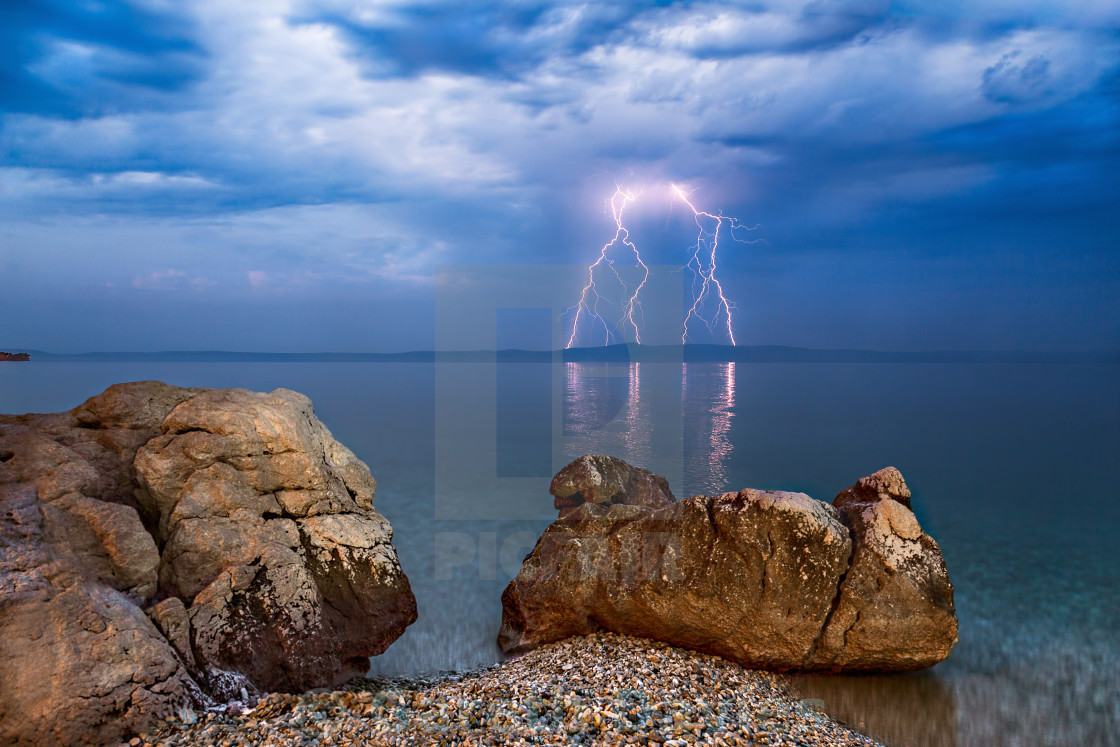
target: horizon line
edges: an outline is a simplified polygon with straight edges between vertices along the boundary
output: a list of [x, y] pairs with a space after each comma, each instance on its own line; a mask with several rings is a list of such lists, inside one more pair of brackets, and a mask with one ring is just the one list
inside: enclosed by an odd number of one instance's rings
[[620, 362], [653, 358], [665, 362], [724, 361], [728, 362], [809, 361], [839, 359], [855, 361], [861, 359], [885, 361], [894, 360], [930, 361], [1015, 359], [1040, 361], [1070, 359], [1120, 361], [1120, 349], [1042, 350], [1012, 349], [962, 349], [894, 350], [862, 348], [816, 348], [787, 345], [741, 345], [696, 343], [651, 345], [630, 342], [599, 346], [547, 349], [508, 348], [494, 349], [458, 349], [452, 350], [418, 349], [390, 352], [353, 352], [331, 351], [304, 352], [246, 351], [209, 349], [181, 350], [95, 351], [76, 353], [59, 353], [29, 348], [0, 348], [0, 352], [29, 354], [32, 362], [95, 360], [127, 362], [184, 362], [195, 361], [262, 362], [348, 362], [391, 362], [395, 360], [417, 362], [475, 358], [484, 361], [493, 357], [579, 362], [588, 361]]

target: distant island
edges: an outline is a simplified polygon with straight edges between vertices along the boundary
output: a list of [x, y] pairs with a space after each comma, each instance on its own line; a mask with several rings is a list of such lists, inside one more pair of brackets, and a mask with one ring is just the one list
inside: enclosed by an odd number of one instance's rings
[[30, 355], [27, 353], [16, 353], [0, 352], [0, 362], [30, 361]]

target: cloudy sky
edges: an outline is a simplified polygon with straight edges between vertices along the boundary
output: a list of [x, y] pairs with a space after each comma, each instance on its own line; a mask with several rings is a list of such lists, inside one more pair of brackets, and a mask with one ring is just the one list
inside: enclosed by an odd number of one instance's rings
[[[430, 348], [437, 336], [437, 267], [470, 264], [516, 282], [520, 265], [587, 265], [616, 230], [606, 201], [618, 186], [641, 194], [626, 216], [648, 263], [669, 267], [686, 263], [691, 216], [667, 185], [684, 184], [697, 208], [739, 218], [761, 242], [721, 245], [719, 276], [734, 309], [738, 343], [893, 349], [1118, 349], [1120, 342], [1120, 5], [1112, 0], [901, 0], [615, 3], [362, 0], [131, 0], [25, 0], [0, 6], [0, 347], [55, 351], [195, 349], [372, 351]], [[557, 272], [558, 296], [578, 298], [578, 274]]]

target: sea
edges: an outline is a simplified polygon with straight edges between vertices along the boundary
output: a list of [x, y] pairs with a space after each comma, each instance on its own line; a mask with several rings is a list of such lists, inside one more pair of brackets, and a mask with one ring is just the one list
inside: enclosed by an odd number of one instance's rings
[[677, 498], [752, 488], [795, 490], [825, 501], [863, 476], [890, 464], [901, 470], [913, 492], [914, 513], [943, 550], [955, 593], [961, 638], [948, 660], [921, 673], [889, 676], [795, 678], [796, 691], [842, 721], [890, 745], [1109, 745], [1120, 739], [1120, 364], [1093, 361], [805, 363], [635, 362], [439, 362], [184, 362], [40, 361], [0, 364], [0, 413], [49, 412], [69, 409], [115, 382], [155, 379], [182, 386], [288, 388], [310, 395], [320, 419], [370, 467], [378, 483], [375, 505], [392, 523], [399, 558], [417, 598], [420, 619], [372, 663], [371, 676], [391, 676], [468, 669], [499, 661], [500, 594], [555, 513], [547, 487], [553, 473], [585, 452], [614, 455], [665, 476]]

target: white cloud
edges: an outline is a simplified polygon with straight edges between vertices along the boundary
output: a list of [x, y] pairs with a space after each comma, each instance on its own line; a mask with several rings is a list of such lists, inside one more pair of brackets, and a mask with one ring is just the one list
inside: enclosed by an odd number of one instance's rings
[[5, 210], [20, 210], [39, 201], [51, 199], [63, 199], [77, 201], [94, 201], [100, 199], [139, 199], [155, 193], [186, 190], [192, 192], [216, 189], [220, 186], [199, 176], [172, 174], [155, 171], [131, 171], [101, 173], [69, 174], [58, 170], [25, 168], [0, 168], [0, 215]]
[[[523, 185], [566, 183], [579, 168], [610, 169], [631, 162], [667, 164], [728, 157], [710, 141], [803, 137], [859, 142], [894, 139], [983, 120], [1014, 106], [1052, 106], [1085, 90], [1120, 58], [1116, 47], [1083, 30], [1057, 28], [1012, 32], [993, 38], [927, 36], [918, 26], [869, 26], [858, 43], [797, 47], [860, 26], [884, 13], [879, 0], [840, 3], [784, 2], [753, 11], [724, 6], [653, 10], [591, 49], [553, 56], [514, 80], [437, 71], [410, 78], [376, 77], [377, 59], [360, 61], [338, 28], [323, 22], [298, 23], [311, 6], [284, 2], [233, 4], [211, 0], [195, 5], [196, 21], [210, 56], [211, 73], [191, 93], [198, 106], [185, 112], [146, 111], [73, 121], [9, 117], [0, 136], [0, 146], [47, 154], [73, 167], [94, 169], [108, 159], [124, 163], [150, 152], [175, 170], [129, 168], [91, 181], [89, 199], [98, 199], [99, 190], [189, 189], [225, 183], [246, 184], [265, 202], [403, 197], [508, 198]], [[587, 9], [561, 5], [528, 33], [541, 38], [570, 38]], [[697, 60], [697, 49], [757, 50], [753, 53]], [[374, 8], [400, 22], [395, 5]], [[345, 1], [337, 9], [351, 15], [361, 8]], [[56, 186], [61, 194], [84, 188], [78, 183]], [[195, 159], [195, 173], [181, 173]]]
[[790, 2], [770, 2], [747, 8], [721, 5], [671, 8], [638, 21], [635, 26], [642, 36], [644, 42], [662, 50], [673, 49], [690, 53], [728, 55], [753, 52], [774, 51], [843, 41], [874, 25], [885, 17], [890, 4], [887, 0], [852, 0], [822, 3], [815, 0], [794, 0]]
[[199, 177], [177, 175], [154, 171], [127, 171], [119, 173], [103, 174], [95, 174], [90, 178], [94, 184], [106, 188], [122, 187], [127, 188], [135, 187], [142, 188], [209, 188], [217, 186], [207, 180]]
[[[1118, 46], [1095, 29], [1066, 25], [982, 34], [936, 35], [905, 19], [878, 25], [882, 2], [773, 2], [754, 12], [727, 6], [651, 10], [587, 48], [574, 42], [593, 6], [560, 5], [527, 35], [559, 51], [513, 78], [436, 69], [414, 77], [379, 77], [376, 52], [359, 59], [344, 32], [324, 21], [303, 22], [320, 3], [203, 1], [191, 7], [209, 58], [209, 73], [194, 84], [180, 109], [126, 111], [98, 118], [66, 120], [27, 115], [9, 116], [1, 123], [0, 147], [44, 166], [0, 170], [0, 215], [13, 216], [51, 201], [124, 211], [148, 205], [216, 218], [151, 224], [136, 231], [176, 237], [149, 245], [173, 262], [211, 242], [231, 249], [213, 260], [247, 279], [264, 258], [292, 265], [284, 281], [269, 264], [269, 285], [371, 281], [427, 282], [435, 256], [457, 262], [490, 250], [510, 256], [509, 237], [487, 235], [498, 217], [528, 220], [539, 204], [596, 174], [637, 171], [651, 178], [692, 178], [736, 164], [752, 167], [779, 162], [781, 141], [840, 147], [890, 144], [1014, 112], [1054, 107], [1084, 92], [1120, 61]], [[365, 23], [405, 23], [400, 3], [369, 6], [342, 0], [333, 5], [345, 15], [375, 12]], [[1066, 13], [1086, 18], [1099, 11], [1075, 2]]]
[[183, 271], [175, 269], [167, 269], [159, 271], [154, 271], [145, 275], [133, 277], [131, 285], [134, 289], [144, 290], [165, 291], [179, 290], [186, 284], [186, 275]]

